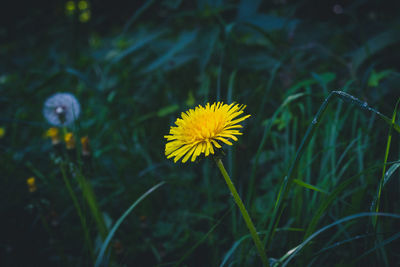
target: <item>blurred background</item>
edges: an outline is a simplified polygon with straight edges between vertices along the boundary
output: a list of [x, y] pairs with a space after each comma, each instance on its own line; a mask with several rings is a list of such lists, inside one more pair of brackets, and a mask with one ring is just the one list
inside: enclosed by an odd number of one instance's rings
[[[160, 1], [9, 1], [0, 7], [0, 208], [0, 266], [92, 266], [94, 262], [82, 235], [82, 224], [63, 180], [65, 170], [86, 222], [95, 256], [103, 241], [80, 184], [73, 178], [73, 166], [78, 166], [92, 187], [102, 218], [108, 230], [129, 207], [151, 187], [162, 181], [168, 182], [148, 196], [123, 222], [110, 242], [108, 266], [256, 266], [261, 265], [250, 238], [241, 239], [249, 233], [216, 167], [208, 158], [195, 163], [175, 164], [164, 156], [165, 136], [182, 111], [214, 101], [236, 102], [248, 105], [245, 112], [252, 117], [244, 123], [243, 135], [233, 147], [225, 147], [224, 162], [259, 231], [266, 232], [280, 185], [288, 170], [307, 128], [326, 97], [334, 90], [343, 90], [391, 118], [400, 94], [399, 54], [400, 30], [399, 1], [326, 1], [251, 0], [245, 1], [202, 0], [194, 1], [170, 0]], [[302, 159], [296, 178], [317, 187], [320, 191], [297, 185], [293, 186], [276, 232], [266, 246], [267, 256], [277, 259], [304, 240], [307, 227], [321, 205], [342, 182], [356, 175], [357, 179], [335, 195], [319, 216], [317, 229], [348, 215], [371, 210], [381, 179], [389, 126], [373, 113], [334, 97]], [[320, 237], [291, 263], [295, 266], [358, 266], [367, 263], [371, 266], [395, 266], [400, 263], [398, 252], [398, 219], [384, 219], [378, 231], [367, 217], [348, 225], [336, 228]], [[70, 156], [62, 139], [58, 152], [46, 134], [50, 126], [42, 115], [44, 101], [57, 91], [73, 93], [81, 104], [81, 114], [74, 126], [62, 130], [74, 133], [78, 144]], [[382, 193], [381, 211], [399, 213], [398, 197], [400, 186], [395, 168]], [[399, 133], [393, 132], [388, 162], [399, 160]], [[74, 157], [83, 151], [79, 139], [86, 136], [90, 139], [90, 158], [86, 161]], [[26, 180], [35, 177], [35, 190]]]

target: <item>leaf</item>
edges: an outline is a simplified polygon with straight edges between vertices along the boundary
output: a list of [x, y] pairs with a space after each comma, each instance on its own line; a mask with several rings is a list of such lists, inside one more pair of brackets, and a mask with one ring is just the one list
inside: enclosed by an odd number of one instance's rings
[[324, 84], [326, 84], [335, 80], [336, 76], [336, 74], [332, 72], [327, 72], [319, 74], [316, 73], [312, 73], [313, 78], [320, 82]]
[[297, 179], [294, 179], [293, 182], [308, 189], [316, 191], [321, 193], [328, 194], [330, 193], [317, 187], [309, 184]]
[[225, 255], [225, 256], [222, 262], [219, 267], [224, 267], [228, 260], [235, 251], [240, 244], [245, 240], [251, 237], [251, 235], [245, 235], [233, 244], [233, 245]]
[[115, 55], [111, 62], [113, 64], [118, 62], [129, 55], [143, 47], [147, 44], [153, 41], [162, 35], [166, 33], [166, 31], [161, 31], [153, 33], [152, 33], [148, 35], [138, 37], [136, 42], [126, 49], [120, 53]]
[[194, 106], [195, 104], [195, 99], [193, 95], [193, 93], [191, 90], [188, 92], [188, 96], [185, 102], [186, 105], [190, 107]]
[[253, 26], [260, 29], [265, 32], [268, 32], [280, 30], [287, 28], [288, 29], [294, 29], [298, 23], [300, 21], [293, 19], [289, 19], [282, 17], [275, 16], [261, 13], [259, 13], [243, 19], [239, 22]]
[[172, 113], [179, 109], [179, 105], [175, 104], [173, 105], [167, 106], [162, 108], [157, 112], [157, 116], [159, 117], [163, 117]]
[[371, 87], [378, 87], [381, 80], [393, 73], [394, 71], [390, 69], [389, 69], [379, 72], [375, 72], [375, 70], [372, 70], [372, 72], [369, 78], [368, 82], [368, 86]]
[[200, 68], [203, 72], [204, 71], [211, 58], [211, 56], [216, 46], [219, 36], [220, 32], [219, 28], [214, 28], [210, 30], [209, 30], [203, 34], [204, 33], [201, 33], [203, 37], [199, 41], [201, 48], [202, 55], [200, 56], [199, 61]]
[[250, 55], [243, 55], [243, 56], [239, 58], [239, 64], [242, 68], [246, 69], [257, 70], [270, 70], [280, 62], [276, 59], [268, 55], [264, 52], [260, 53], [253, 53]]
[[238, 18], [242, 18], [249, 17], [255, 14], [257, 11], [259, 7], [262, 2], [261, 0], [241, 0], [239, 5], [238, 6]]
[[360, 66], [370, 57], [377, 53], [381, 50], [400, 41], [400, 35], [398, 30], [393, 30], [393, 29], [379, 34], [370, 39], [361, 47], [354, 52], [352, 58], [352, 66], [354, 69], [356, 72]]
[[386, 184], [390, 179], [395, 171], [400, 167], [400, 163], [395, 163], [397, 164], [393, 164], [386, 173], [384, 179], [383, 185], [387, 185]]
[[170, 50], [169, 50], [163, 55], [154, 61], [146, 68], [145, 67], [144, 73], [150, 72], [160, 67], [174, 57], [174, 55], [180, 51], [184, 48], [195, 39], [197, 35], [197, 31], [193, 31], [191, 32], [186, 32], [182, 33], [178, 40], [174, 44]]

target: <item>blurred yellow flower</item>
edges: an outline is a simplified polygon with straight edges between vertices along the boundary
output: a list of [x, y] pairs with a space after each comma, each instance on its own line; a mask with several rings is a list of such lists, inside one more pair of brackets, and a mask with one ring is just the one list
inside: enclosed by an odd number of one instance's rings
[[6, 132], [4, 127], [0, 127], [0, 139], [3, 138]]
[[85, 156], [89, 156], [91, 153], [90, 149], [89, 140], [88, 136], [86, 136], [79, 139], [81, 140], [82, 150], [82, 155]]
[[65, 5], [65, 9], [66, 15], [70, 15], [69, 16], [73, 14], [76, 7], [75, 6], [75, 2], [73, 1], [67, 1]]
[[56, 144], [60, 143], [59, 130], [59, 129], [55, 127], [53, 127], [49, 128], [46, 132], [46, 136], [50, 138], [51, 138], [52, 142], [53, 145], [57, 145]]
[[80, 22], [85, 23], [90, 20], [91, 14], [89, 10], [87, 10], [83, 12], [79, 15], [79, 18]]
[[250, 117], [250, 115], [243, 116], [239, 118], [246, 106], [233, 103], [229, 105], [221, 102], [211, 104], [207, 103], [205, 107], [200, 105], [195, 108], [182, 113], [180, 118], [175, 121], [176, 127], [171, 125], [169, 135], [164, 136], [167, 140], [165, 148], [165, 155], [169, 158], [173, 158], [176, 163], [181, 157], [184, 164], [190, 157], [192, 162], [203, 153], [207, 156], [214, 153], [214, 147], [221, 148], [219, 141], [231, 146], [232, 144], [229, 139], [236, 141], [239, 139], [234, 135], [241, 135], [238, 129], [243, 127], [238, 123]]
[[84, 10], [88, 8], [88, 2], [83, 0], [78, 2], [78, 7], [80, 10]]
[[69, 132], [70, 133], [66, 133], [64, 137], [64, 140], [66, 144], [66, 148], [70, 150], [70, 149], [74, 149], [75, 147], [75, 139], [73, 135], [73, 133]]
[[35, 181], [35, 178], [33, 177], [31, 177], [26, 180], [26, 181], [28, 188], [29, 192], [33, 193], [33, 191], [34, 193], [37, 189]]

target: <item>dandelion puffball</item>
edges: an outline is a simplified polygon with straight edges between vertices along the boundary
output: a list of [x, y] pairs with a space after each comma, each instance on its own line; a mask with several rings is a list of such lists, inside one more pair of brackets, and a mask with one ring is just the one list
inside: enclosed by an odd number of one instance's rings
[[78, 101], [75, 96], [69, 93], [56, 93], [48, 98], [44, 103], [43, 114], [49, 123], [55, 126], [67, 126], [71, 124], [79, 117], [80, 111], [80, 105]]

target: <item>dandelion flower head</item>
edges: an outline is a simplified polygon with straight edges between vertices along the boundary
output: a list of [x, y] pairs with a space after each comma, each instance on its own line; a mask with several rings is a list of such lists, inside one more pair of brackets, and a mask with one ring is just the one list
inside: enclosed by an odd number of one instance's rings
[[48, 98], [44, 103], [43, 114], [49, 123], [55, 126], [67, 126], [71, 124], [79, 117], [80, 111], [80, 105], [78, 101], [75, 96], [69, 93], [56, 93]]
[[175, 121], [176, 126], [170, 126], [169, 135], [164, 136], [167, 140], [165, 148], [165, 155], [169, 158], [174, 158], [174, 163], [183, 157], [182, 162], [185, 163], [191, 156], [191, 162], [195, 161], [197, 157], [204, 153], [205, 157], [215, 153], [214, 148], [221, 148], [221, 142], [232, 146], [230, 139], [237, 141], [236, 135], [243, 134], [237, 130], [243, 127], [238, 123], [250, 117], [250, 114], [240, 117], [243, 113], [246, 106], [233, 103], [228, 105], [221, 102], [211, 104], [207, 103], [204, 107], [200, 105], [195, 108], [182, 113], [180, 118]]
[[4, 127], [0, 127], [0, 139], [3, 138], [6, 132]]
[[31, 193], [35, 192], [37, 189], [35, 177], [31, 177], [26, 180], [29, 191]]
[[75, 139], [73, 133], [69, 132], [65, 134], [64, 139], [66, 146], [67, 149], [70, 150], [75, 148]]

